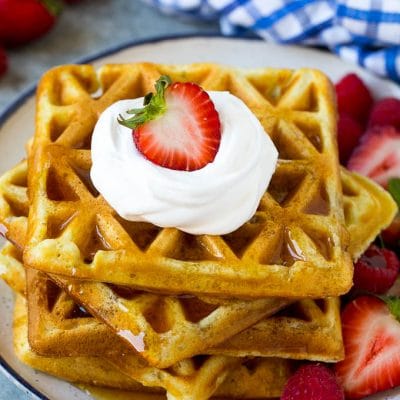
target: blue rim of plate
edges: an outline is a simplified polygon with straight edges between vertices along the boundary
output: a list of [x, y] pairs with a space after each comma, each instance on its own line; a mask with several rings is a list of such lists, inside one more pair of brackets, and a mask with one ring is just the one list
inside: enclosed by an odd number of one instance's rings
[[[88, 56], [82, 57], [73, 62], [77, 64], [81, 64], [95, 61], [106, 56], [113, 54], [131, 47], [135, 47], [148, 44], [172, 40], [178, 40], [192, 38], [223, 38], [227, 40], [237, 39], [262, 41], [262, 39], [255, 37], [231, 36], [226, 36], [216, 33], [203, 33], [201, 34], [183, 34], [159, 36], [153, 37], [146, 39], [126, 41], [120, 44], [98, 52]], [[0, 371], [12, 382], [20, 389], [29, 395], [33, 395], [35, 400], [52, 400], [46, 396], [34, 387], [17, 373], [4, 359], [0, 354]], [[24, 104], [34, 93], [36, 89], [37, 83], [34, 83], [23, 90], [21, 94], [14, 99], [0, 114], [0, 128], [16, 110]]]

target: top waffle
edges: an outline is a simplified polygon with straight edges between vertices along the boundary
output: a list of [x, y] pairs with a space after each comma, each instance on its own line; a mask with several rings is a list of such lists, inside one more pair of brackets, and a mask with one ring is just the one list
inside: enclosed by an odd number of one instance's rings
[[[335, 137], [335, 121], [334, 102], [330, 83], [324, 75], [317, 71], [306, 69], [296, 71], [265, 69], [247, 71], [206, 64], [175, 67], [147, 64], [105, 66], [97, 73], [91, 66], [63, 66], [50, 71], [43, 78], [38, 88], [36, 130], [29, 166], [29, 189], [32, 203], [29, 218], [28, 243], [24, 256], [27, 265], [44, 271], [82, 278], [174, 293], [188, 292], [227, 296], [248, 297], [278, 296], [293, 297], [322, 297], [342, 294], [350, 288], [352, 275], [351, 260], [346, 251], [347, 237], [344, 224]], [[235, 232], [224, 236], [190, 235], [173, 228], [160, 228], [150, 224], [130, 222], [121, 219], [96, 191], [89, 179], [91, 133], [100, 113], [117, 100], [142, 96], [152, 90], [154, 82], [162, 74], [169, 74], [174, 81], [194, 81], [207, 90], [227, 90], [242, 99], [259, 119], [277, 147], [280, 155], [279, 165], [254, 217]]]

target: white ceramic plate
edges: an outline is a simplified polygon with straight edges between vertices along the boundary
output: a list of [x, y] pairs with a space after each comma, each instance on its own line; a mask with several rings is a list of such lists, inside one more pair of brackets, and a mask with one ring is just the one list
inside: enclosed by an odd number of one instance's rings
[[[263, 67], [267, 66], [286, 68], [312, 67], [321, 69], [335, 81], [350, 71], [358, 73], [372, 89], [376, 97], [395, 96], [400, 98], [400, 88], [391, 82], [380, 79], [353, 65], [347, 64], [327, 52], [295, 47], [287, 47], [271, 45], [259, 40], [235, 39], [201, 36], [203, 37], [169, 38], [154, 39], [144, 42], [127, 44], [82, 61], [86, 62], [91, 61], [96, 67], [106, 63], [148, 61], [166, 63], [217, 62], [239, 67]], [[2, 316], [0, 326], [0, 364], [7, 375], [28, 392], [40, 399], [63, 400], [77, 399], [88, 400], [89, 396], [73, 386], [32, 370], [20, 364], [13, 354], [11, 328], [12, 292], [0, 281], [0, 315]], [[22, 94], [0, 117], [0, 173], [4, 172], [24, 157], [24, 144], [34, 131], [34, 105], [33, 88]], [[369, 398], [371, 400], [400, 399], [400, 388], [390, 393], [377, 395]]]

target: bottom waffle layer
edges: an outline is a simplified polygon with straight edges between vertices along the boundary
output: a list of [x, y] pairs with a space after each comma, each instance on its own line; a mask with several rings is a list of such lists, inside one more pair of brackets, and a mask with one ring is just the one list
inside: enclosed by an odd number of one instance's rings
[[[133, 392], [162, 394], [165, 390], [155, 387], [146, 387], [123, 373], [104, 357], [51, 357], [41, 356], [33, 352], [29, 345], [27, 338], [27, 317], [26, 300], [18, 294], [16, 301], [14, 317], [14, 345], [17, 356], [23, 362], [33, 368], [68, 381], [76, 383], [124, 390], [126, 392], [108, 392], [110, 396], [118, 394], [118, 399], [132, 399]], [[238, 365], [227, 376], [215, 393], [214, 397], [231, 398], [260, 398], [264, 399], [279, 396], [285, 383], [296, 366], [293, 361], [275, 358], [255, 358], [238, 360]], [[189, 398], [198, 399], [202, 397], [192, 396]]]

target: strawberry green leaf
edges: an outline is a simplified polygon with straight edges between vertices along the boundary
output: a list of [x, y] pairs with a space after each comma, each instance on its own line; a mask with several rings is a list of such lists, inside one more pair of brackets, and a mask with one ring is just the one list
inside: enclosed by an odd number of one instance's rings
[[59, 16], [63, 8], [62, 2], [59, 0], [40, 0], [41, 2], [44, 6], [53, 16]]
[[393, 316], [397, 319], [396, 320], [400, 322], [400, 298], [395, 296], [385, 296], [383, 295], [378, 297], [385, 302]]
[[396, 202], [399, 208], [400, 208], [400, 178], [391, 178], [388, 183], [388, 190]]
[[147, 94], [144, 98], [143, 108], [137, 109], [132, 109], [127, 111], [128, 114], [133, 114], [134, 116], [125, 120], [120, 114], [117, 121], [124, 126], [131, 129], [135, 129], [139, 126], [145, 124], [145, 123], [155, 119], [165, 113], [166, 109], [165, 94], [165, 90], [172, 82], [170, 76], [162, 75], [156, 82], [155, 86], [156, 92]]

